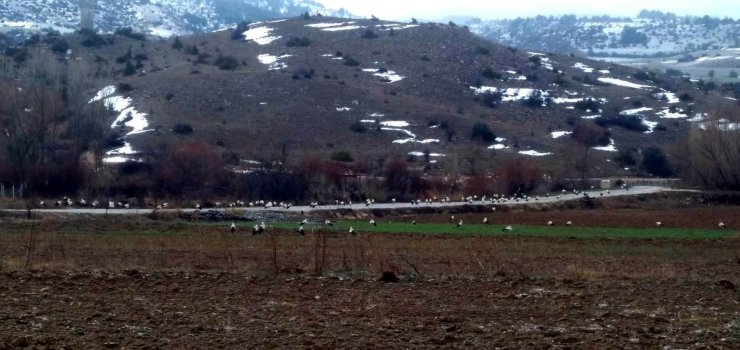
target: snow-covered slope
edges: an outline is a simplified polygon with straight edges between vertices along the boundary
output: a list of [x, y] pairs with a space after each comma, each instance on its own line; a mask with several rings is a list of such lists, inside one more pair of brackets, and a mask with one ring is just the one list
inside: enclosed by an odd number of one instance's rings
[[[272, 18], [297, 16], [305, 12], [338, 17], [350, 17], [344, 9], [332, 10], [324, 8], [320, 3], [310, 0], [97, 0], [92, 2], [95, 7], [95, 26], [99, 31], [110, 32], [122, 27], [131, 27], [137, 31], [159, 36], [183, 35], [215, 31], [246, 20], [253, 21]], [[80, 0], [0, 0], [0, 30], [6, 31], [15, 29], [32, 30], [50, 28], [63, 32], [69, 32], [79, 28], [80, 18]]]
[[472, 31], [489, 39], [511, 46], [548, 52], [567, 53], [579, 51], [592, 57], [601, 56], [627, 57], [642, 56], [669, 56], [703, 50], [740, 47], [740, 21], [707, 17], [679, 17], [669, 14], [652, 15], [648, 12], [644, 12], [636, 18], [590, 17], [578, 17], [574, 16], [522, 18], [511, 20], [500, 20], [488, 21], [472, 20], [467, 23]]

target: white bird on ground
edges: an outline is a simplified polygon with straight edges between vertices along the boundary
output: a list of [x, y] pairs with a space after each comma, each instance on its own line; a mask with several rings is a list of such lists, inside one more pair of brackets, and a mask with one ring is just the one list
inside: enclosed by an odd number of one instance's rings
[[376, 221], [373, 219], [372, 219], [369, 221], [370, 225], [375, 226], [377, 226]]
[[571, 226], [573, 224], [572, 221], [570, 221], [570, 220], [566, 222], [566, 226]]
[[256, 235], [260, 233], [260, 229], [259, 225], [255, 224], [253, 228], [252, 233], [254, 235]]
[[483, 224], [488, 224], [489, 221], [487, 217], [484, 217], [483, 220]]
[[263, 233], [265, 231], [266, 227], [265, 222], [261, 222], [260, 226], [259, 227], [259, 233]]
[[657, 221], [656, 224], [657, 227], [663, 227], [663, 223], [661, 221]]
[[308, 220], [307, 219], [303, 219], [301, 222], [301, 225], [305, 225], [308, 224]]
[[327, 219], [325, 221], [325, 225], [332, 226], [333, 228], [333, 222], [331, 220]]
[[513, 231], [513, 227], [510, 225], [508, 225], [501, 230], [505, 232], [509, 231], [507, 232]]
[[353, 227], [350, 227], [350, 228], [348, 232], [353, 235], [356, 233]]
[[303, 225], [300, 225], [298, 231], [299, 234], [301, 235], [305, 235], [305, 231]]
[[416, 225], [417, 224], [415, 220], [412, 220], [412, 225]]
[[454, 222], [455, 218], [455, 216], [453, 215], [451, 216], [450, 217], [450, 221], [453, 222]]
[[463, 226], [463, 220], [459, 220], [457, 224], [458, 229], [459, 228]]
[[232, 222], [230, 227], [230, 231], [233, 235], [236, 231], [236, 227], [235, 222]]
[[726, 224], [723, 222], [719, 222], [718, 227], [722, 229], [726, 228]]
[[553, 221], [548, 221], [547, 224], [547, 226], [553, 226], [554, 225]]

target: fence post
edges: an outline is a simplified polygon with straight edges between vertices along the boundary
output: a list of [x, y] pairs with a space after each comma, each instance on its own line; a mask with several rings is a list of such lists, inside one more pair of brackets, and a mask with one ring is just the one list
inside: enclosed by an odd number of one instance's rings
[[12, 185], [12, 198], [15, 199], [15, 185]]

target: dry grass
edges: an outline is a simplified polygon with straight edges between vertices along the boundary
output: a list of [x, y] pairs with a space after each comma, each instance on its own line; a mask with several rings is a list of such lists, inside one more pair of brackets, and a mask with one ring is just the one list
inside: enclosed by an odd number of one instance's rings
[[97, 270], [120, 271], [133, 268], [144, 270], [209, 270], [243, 272], [264, 275], [296, 273], [358, 275], [393, 271], [404, 275], [429, 276], [482, 277], [500, 275], [519, 275], [568, 278], [611, 278], [704, 279], [731, 275], [738, 270], [740, 240], [736, 238], [702, 241], [674, 240], [657, 241], [645, 240], [579, 240], [564, 238], [460, 236], [434, 236], [403, 234], [362, 234], [357, 236], [319, 231], [302, 237], [282, 230], [271, 231], [261, 237], [244, 233], [235, 235], [228, 234], [222, 227], [185, 225], [174, 222], [126, 225], [108, 232], [93, 227], [86, 229], [78, 225], [61, 229], [50, 228], [45, 224], [11, 234], [0, 235], [0, 262], [3, 270], [41, 269], [46, 270]]

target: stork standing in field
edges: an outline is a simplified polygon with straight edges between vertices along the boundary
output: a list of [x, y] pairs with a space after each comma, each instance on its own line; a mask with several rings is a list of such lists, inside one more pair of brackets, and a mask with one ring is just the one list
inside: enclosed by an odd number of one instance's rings
[[459, 220], [457, 224], [457, 228], [461, 228], [463, 225], [463, 220]]
[[656, 223], [656, 227], [663, 227], [663, 223], [661, 221], [657, 221]]
[[571, 222], [570, 220], [566, 222], [566, 226], [572, 226], [573, 225], [572, 220]]
[[266, 229], [266, 226], [264, 221], [262, 222], [261, 223], [259, 227], [259, 233], [263, 233]]
[[483, 224], [488, 224], [489, 221], [487, 217], [484, 217], [483, 220]]
[[510, 225], [508, 225], [501, 230], [504, 232], [508, 232], [513, 231], [513, 227]]
[[369, 221], [370, 225], [375, 226], [377, 226], [377, 224], [375, 220], [373, 219], [372, 219]]
[[259, 233], [259, 229], [260, 229], [259, 225], [257, 225], [255, 224], [253, 228], [252, 233], [254, 235], [258, 235]]
[[547, 224], [547, 226], [554, 226], [554, 225], [553, 221], [548, 221]]
[[301, 235], [305, 235], [305, 230], [302, 224], [301, 224], [298, 229], [298, 233]]
[[348, 231], [351, 235], [355, 235], [356, 233], [353, 227], [350, 227], [349, 231]]
[[720, 229], [724, 229], [726, 228], [726, 224], [723, 222], [719, 222], [718, 226]]
[[235, 222], [232, 222], [230, 227], [230, 231], [233, 235], [236, 231], [236, 227]]

